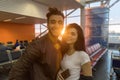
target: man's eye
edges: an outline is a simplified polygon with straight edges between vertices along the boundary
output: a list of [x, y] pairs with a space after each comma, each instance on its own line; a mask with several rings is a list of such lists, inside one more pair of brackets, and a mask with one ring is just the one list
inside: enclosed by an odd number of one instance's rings
[[63, 21], [60, 21], [57, 23], [62, 24], [63, 24]]

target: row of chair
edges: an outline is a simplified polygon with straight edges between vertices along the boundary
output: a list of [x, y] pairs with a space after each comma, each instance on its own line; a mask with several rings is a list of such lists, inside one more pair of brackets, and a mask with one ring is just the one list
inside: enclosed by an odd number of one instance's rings
[[21, 56], [24, 50], [16, 51], [6, 50], [8, 51], [0, 53], [0, 66], [4, 64], [6, 64], [12, 62], [17, 59]]
[[[98, 43], [95, 44], [86, 48], [86, 51], [90, 57], [92, 64], [91, 63], [92, 67], [92, 68], [96, 65], [99, 59], [106, 53], [107, 50], [108, 49], [103, 47]], [[0, 54], [0, 67], [5, 65], [10, 64], [14, 61], [16, 61], [22, 54], [24, 50], [25, 49], [19, 51], [15, 51], [7, 50], [7, 52], [1, 53]]]
[[92, 67], [92, 68], [96, 65], [99, 59], [106, 53], [107, 50], [108, 49], [103, 47], [98, 43], [95, 44], [90, 46], [86, 48], [86, 51], [90, 57], [91, 61], [92, 65], [91, 63]]
[[13, 63], [17, 61], [18, 59], [22, 54], [24, 50], [23, 48], [22, 50], [18, 51], [14, 51], [8, 50], [5, 52], [0, 53], [0, 73], [8, 73], [11, 68]]

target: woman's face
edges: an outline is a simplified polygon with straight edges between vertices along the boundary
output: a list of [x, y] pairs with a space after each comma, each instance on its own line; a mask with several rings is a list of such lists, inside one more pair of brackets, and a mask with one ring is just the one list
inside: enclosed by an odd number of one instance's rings
[[67, 44], [73, 44], [77, 41], [78, 35], [77, 30], [74, 28], [68, 28], [70, 29], [66, 30], [65, 35], [65, 40]]

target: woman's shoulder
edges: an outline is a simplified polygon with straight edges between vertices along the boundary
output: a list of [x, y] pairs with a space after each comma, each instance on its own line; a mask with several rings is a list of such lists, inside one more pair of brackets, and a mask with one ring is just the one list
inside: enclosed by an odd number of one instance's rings
[[76, 51], [76, 53], [87, 54], [85, 51]]
[[76, 51], [77, 55], [82, 56], [80, 57], [87, 56], [89, 55], [84, 51]]
[[90, 61], [90, 58], [88, 54], [84, 51], [78, 51], [79, 54], [78, 54], [80, 61], [82, 65], [85, 63]]

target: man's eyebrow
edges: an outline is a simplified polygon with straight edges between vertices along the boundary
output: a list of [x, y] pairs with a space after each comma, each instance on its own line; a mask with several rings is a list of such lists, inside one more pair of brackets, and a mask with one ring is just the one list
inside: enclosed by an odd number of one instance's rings
[[57, 21], [60, 22], [64, 22], [61, 20]]
[[54, 18], [53, 20], [49, 20], [51, 21], [55, 21]]

